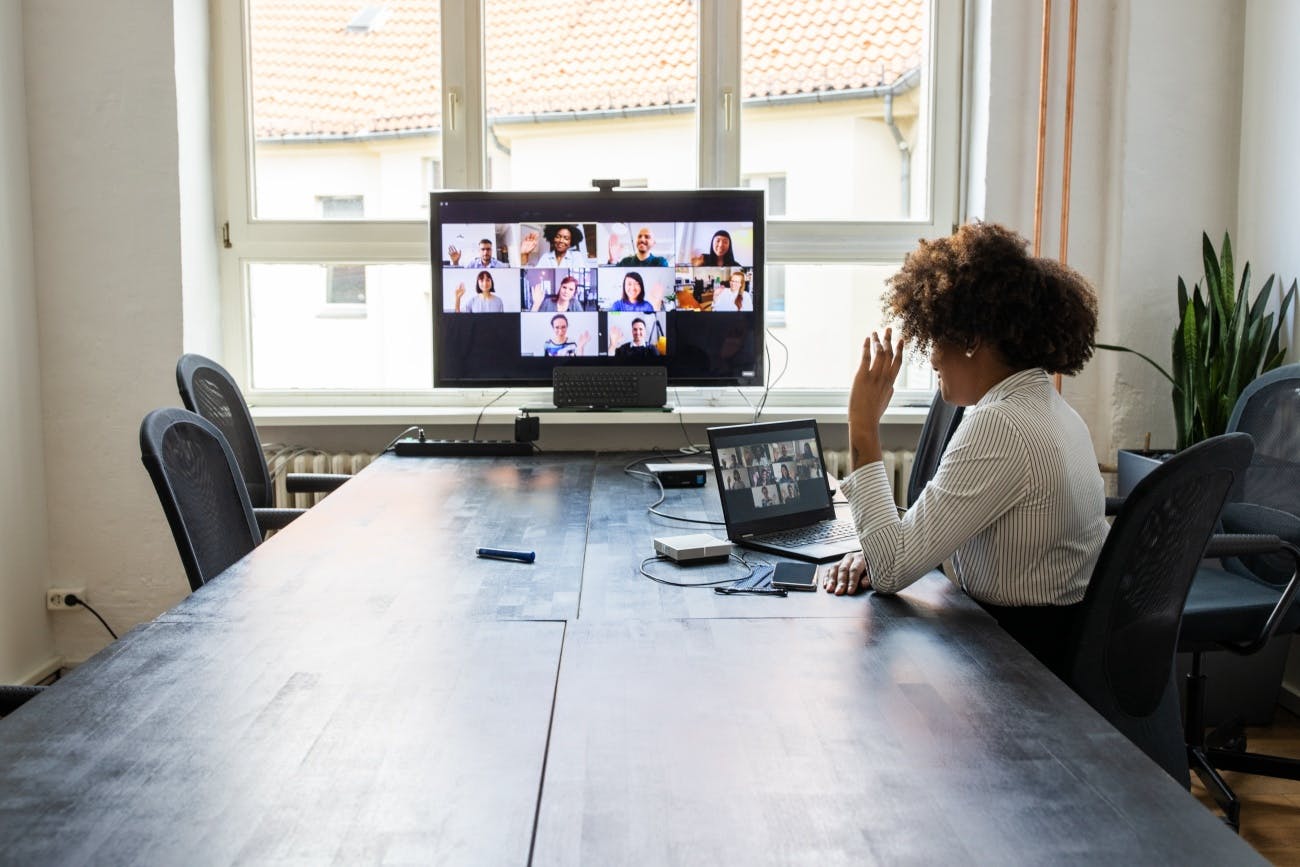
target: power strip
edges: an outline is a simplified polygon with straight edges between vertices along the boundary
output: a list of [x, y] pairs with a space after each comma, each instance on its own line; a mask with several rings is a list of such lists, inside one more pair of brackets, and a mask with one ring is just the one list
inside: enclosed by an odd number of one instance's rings
[[394, 445], [395, 452], [398, 456], [415, 457], [518, 456], [530, 456], [535, 452], [532, 443], [503, 440], [458, 440], [420, 439], [412, 437], [398, 439]]

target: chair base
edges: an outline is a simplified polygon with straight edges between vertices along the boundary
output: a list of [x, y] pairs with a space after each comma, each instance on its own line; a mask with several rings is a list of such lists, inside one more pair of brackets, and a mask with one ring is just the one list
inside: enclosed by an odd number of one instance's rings
[[1206, 758], [1216, 769], [1300, 781], [1300, 759], [1211, 747], [1205, 751]]
[[1235, 831], [1239, 831], [1241, 802], [1219, 772], [1230, 771], [1300, 781], [1300, 759], [1247, 752], [1244, 726], [1239, 722], [1220, 727], [1207, 734], [1204, 723], [1205, 690], [1206, 677], [1201, 670], [1201, 652], [1194, 652], [1192, 656], [1192, 672], [1187, 675], [1185, 733], [1189, 767], [1202, 782], [1218, 807], [1223, 811], [1226, 823]]
[[1237, 833], [1240, 829], [1240, 800], [1218, 772], [1202, 748], [1189, 745], [1187, 753], [1190, 769], [1201, 781], [1216, 804], [1223, 813], [1225, 822]]

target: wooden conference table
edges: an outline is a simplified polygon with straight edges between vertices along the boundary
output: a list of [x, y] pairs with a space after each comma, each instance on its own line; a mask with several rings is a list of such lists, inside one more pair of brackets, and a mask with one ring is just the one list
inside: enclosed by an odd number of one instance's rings
[[[654, 536], [700, 529], [646, 514], [655, 488], [622, 472], [629, 455], [567, 455], [518, 459], [411, 459], [384, 457], [223, 575], [153, 622], [138, 627], [0, 724], [0, 862], [18, 864], [446, 863], [465, 864], [1263, 863], [1253, 851], [996, 627], [990, 618], [936, 573], [895, 598], [793, 594], [786, 598], [729, 596], [656, 584], [637, 574]], [[663, 510], [692, 517], [719, 517], [716, 488], [670, 492]], [[656, 575], [690, 581], [742, 573], [739, 566], [656, 567]], [[533, 565], [475, 559], [475, 547], [493, 545], [536, 549]]]

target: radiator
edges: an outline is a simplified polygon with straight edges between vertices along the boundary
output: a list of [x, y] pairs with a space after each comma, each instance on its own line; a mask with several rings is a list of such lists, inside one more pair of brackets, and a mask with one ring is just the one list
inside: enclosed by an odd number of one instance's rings
[[272, 477], [275, 492], [274, 503], [279, 508], [309, 508], [328, 494], [322, 493], [300, 493], [289, 495], [286, 486], [286, 473], [299, 473], [355, 474], [377, 457], [366, 452], [347, 453], [329, 453], [314, 449], [276, 444], [264, 444], [263, 449]]
[[[894, 493], [896, 504], [901, 508], [906, 508], [907, 489], [914, 458], [914, 450], [885, 450], [883, 454], [883, 461], [887, 475]], [[841, 479], [849, 474], [850, 466], [848, 450], [832, 450], [824, 452], [823, 457], [826, 468], [831, 477]]]

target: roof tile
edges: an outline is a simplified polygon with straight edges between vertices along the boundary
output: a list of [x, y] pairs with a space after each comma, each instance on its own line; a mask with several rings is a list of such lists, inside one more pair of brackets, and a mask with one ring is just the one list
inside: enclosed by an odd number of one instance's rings
[[[254, 118], [258, 138], [361, 135], [434, 128], [440, 125], [440, 21], [438, 0], [384, 0], [388, 15], [372, 32], [348, 32], [347, 27], [365, 0], [253, 0], [251, 11]], [[486, 0], [484, 7], [487, 103], [491, 117], [597, 111], [694, 103], [696, 87], [694, 0]], [[921, 64], [927, 4], [921, 0], [745, 0], [743, 42], [744, 94], [749, 97], [859, 88], [891, 83]]]

